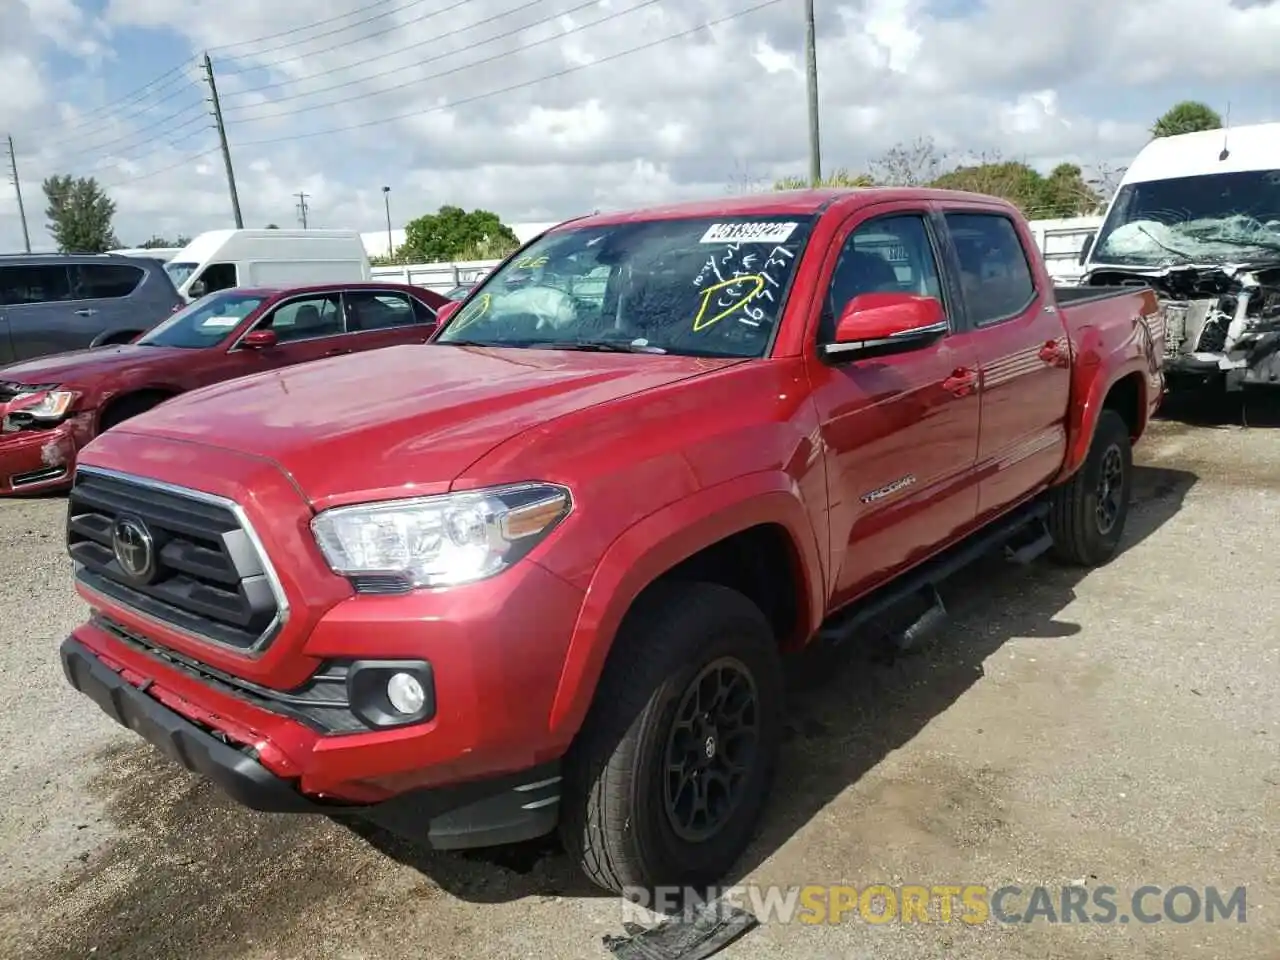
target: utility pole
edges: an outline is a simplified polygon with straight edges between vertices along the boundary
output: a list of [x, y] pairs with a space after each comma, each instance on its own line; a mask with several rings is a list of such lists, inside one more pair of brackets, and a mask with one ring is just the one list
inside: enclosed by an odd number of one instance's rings
[[299, 202], [297, 206], [299, 211], [301, 225], [304, 230], [308, 228], [307, 217], [308, 207], [306, 202], [308, 194], [300, 192], [294, 196], [299, 197]]
[[230, 152], [221, 111], [211, 60], [207, 52], [203, 56], [203, 63], [211, 95], [210, 99], [224, 161], [236, 228], [243, 229], [243, 223]]
[[394, 248], [392, 236], [392, 230], [389, 200], [390, 186], [383, 186], [382, 190], [384, 197], [384, 203], [386, 214], [386, 223], [388, 246], [387, 256], [390, 260], [394, 254]]
[[817, 187], [821, 181], [818, 92], [816, 46], [816, 35], [814, 13], [814, 0], [805, 0], [806, 34], [806, 53], [808, 106], [810, 186]]
[[28, 228], [20, 185], [20, 181], [16, 161], [16, 153], [12, 134], [7, 137], [12, 174], [12, 181], [15, 191], [20, 219], [24, 238], [25, 252], [30, 253], [31, 249]]

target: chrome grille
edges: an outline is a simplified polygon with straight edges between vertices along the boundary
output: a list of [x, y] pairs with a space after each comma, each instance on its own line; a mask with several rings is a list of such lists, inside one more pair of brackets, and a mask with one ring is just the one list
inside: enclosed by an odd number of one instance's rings
[[249, 652], [259, 651], [271, 641], [288, 611], [283, 593], [248, 523], [235, 503], [199, 492], [95, 468], [79, 468], [68, 499], [67, 540], [79, 583], [121, 605], [202, 641]]

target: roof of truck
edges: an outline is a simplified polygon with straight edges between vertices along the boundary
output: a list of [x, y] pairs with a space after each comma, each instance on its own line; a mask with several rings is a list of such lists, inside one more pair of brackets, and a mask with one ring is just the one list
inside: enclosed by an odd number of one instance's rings
[[978, 194], [918, 187], [869, 187], [865, 188], [826, 188], [779, 191], [712, 198], [617, 212], [600, 212], [564, 222], [556, 228], [664, 219], [757, 216], [805, 216], [819, 213], [837, 201], [854, 198], [866, 203], [900, 200], [961, 200], [1002, 203], [998, 198]]

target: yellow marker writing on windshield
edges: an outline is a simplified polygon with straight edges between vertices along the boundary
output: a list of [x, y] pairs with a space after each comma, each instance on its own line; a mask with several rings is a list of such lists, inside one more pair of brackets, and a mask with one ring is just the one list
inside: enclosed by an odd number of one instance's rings
[[525, 256], [515, 261], [513, 265], [513, 269], [534, 269], [546, 265], [550, 258], [546, 256], [533, 257], [535, 256]]
[[490, 306], [491, 298], [490, 293], [485, 293], [464, 308], [455, 320], [452, 326], [453, 332], [465, 329], [486, 314]]
[[[766, 279], [760, 275], [746, 275], [725, 280], [712, 285], [703, 290], [699, 309], [694, 319], [692, 328], [696, 333], [705, 330], [746, 305], [763, 291]], [[714, 295], [720, 291], [746, 284], [751, 287], [750, 292], [734, 301], [731, 305], [708, 318], [705, 318]]]

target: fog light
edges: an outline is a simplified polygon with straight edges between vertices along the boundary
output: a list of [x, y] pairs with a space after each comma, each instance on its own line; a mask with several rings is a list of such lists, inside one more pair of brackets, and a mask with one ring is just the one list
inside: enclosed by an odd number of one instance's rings
[[421, 710], [425, 702], [425, 692], [418, 679], [407, 673], [394, 673], [387, 682], [387, 696], [391, 706], [401, 714], [410, 715], [415, 714]]

